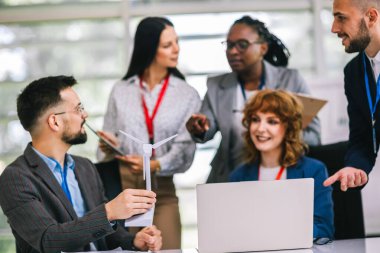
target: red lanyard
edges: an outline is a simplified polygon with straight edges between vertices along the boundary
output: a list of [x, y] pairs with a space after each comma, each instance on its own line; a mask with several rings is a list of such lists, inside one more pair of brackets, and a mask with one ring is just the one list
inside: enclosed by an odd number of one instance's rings
[[[285, 169], [284, 166], [281, 166], [280, 170], [279, 170], [275, 179], [276, 180], [280, 180], [283, 173]], [[260, 168], [259, 166], [258, 173], [258, 180], [260, 180]]]
[[[154, 131], [153, 122], [159, 107], [161, 103], [165, 93], [168, 86], [169, 78], [169, 74], [168, 74], [164, 81], [163, 85], [161, 89], [156, 103], [153, 112], [151, 116], [149, 114], [148, 108], [147, 108], [143, 93], [141, 93], [142, 106], [143, 108], [146, 124], [148, 132], [149, 138], [150, 143], [153, 144], [154, 140]], [[142, 77], [140, 77], [140, 85], [142, 92], [143, 90]]]

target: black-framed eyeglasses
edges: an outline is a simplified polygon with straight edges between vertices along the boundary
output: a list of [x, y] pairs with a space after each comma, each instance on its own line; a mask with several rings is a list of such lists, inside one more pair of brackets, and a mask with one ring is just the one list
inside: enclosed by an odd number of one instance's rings
[[259, 40], [257, 41], [250, 41], [243, 39], [241, 39], [234, 42], [230, 41], [223, 41], [221, 42], [222, 44], [225, 48], [225, 50], [230, 50], [235, 47], [239, 52], [244, 52], [250, 45], [255, 44], [261, 44], [264, 42]]
[[62, 112], [54, 113], [54, 115], [59, 115], [64, 114], [70, 112], [75, 112], [81, 115], [83, 115], [85, 111], [85, 109], [82, 103], [79, 104], [79, 105], [74, 108], [74, 110], [70, 111], [66, 111]]

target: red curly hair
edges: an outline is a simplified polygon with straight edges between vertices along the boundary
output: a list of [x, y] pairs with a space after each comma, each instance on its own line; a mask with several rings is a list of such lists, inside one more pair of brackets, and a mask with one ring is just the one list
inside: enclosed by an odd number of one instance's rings
[[245, 158], [246, 162], [250, 163], [258, 161], [260, 158], [260, 152], [255, 146], [251, 138], [249, 129], [250, 127], [252, 116], [258, 112], [267, 113], [267, 112], [274, 113], [285, 127], [285, 134], [282, 146], [282, 154], [280, 164], [283, 166], [288, 167], [295, 164], [298, 160], [305, 152], [306, 147], [302, 137], [302, 119], [303, 105], [295, 96], [288, 92], [283, 90], [272, 90], [266, 89], [258, 92], [249, 100], [244, 109], [244, 116], [242, 122], [246, 130], [243, 135], [246, 147], [245, 152]]

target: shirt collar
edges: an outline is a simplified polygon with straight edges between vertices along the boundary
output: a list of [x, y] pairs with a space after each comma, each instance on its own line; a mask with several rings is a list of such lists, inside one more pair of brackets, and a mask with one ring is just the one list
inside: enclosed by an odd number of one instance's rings
[[[130, 85], [139, 86], [140, 78], [136, 75], [135, 75], [126, 80], [128, 85]], [[174, 86], [178, 83], [175, 81], [173, 81], [175, 77], [173, 74], [170, 74], [169, 81], [168, 85], [170, 86]], [[147, 85], [144, 81], [143, 83], [143, 87], [146, 88], [147, 86]], [[164, 81], [163, 79], [160, 83], [160, 85], [162, 85]]]
[[380, 63], [380, 50], [373, 59], [375, 63]]
[[369, 57], [366, 53], [366, 55], [370, 61], [371, 64], [375, 63], [376, 64], [380, 64], [380, 51], [374, 56], [376, 57]]
[[[40, 156], [42, 160], [46, 163], [50, 170], [55, 171], [53, 170], [60, 169], [61, 167], [58, 161], [57, 162], [54, 158], [48, 157], [41, 153], [36, 149], [33, 147], [32, 147], [35, 152]], [[75, 162], [71, 155], [67, 154], [65, 154], [64, 168], [65, 167], [72, 170], [76, 169], [75, 168]]]

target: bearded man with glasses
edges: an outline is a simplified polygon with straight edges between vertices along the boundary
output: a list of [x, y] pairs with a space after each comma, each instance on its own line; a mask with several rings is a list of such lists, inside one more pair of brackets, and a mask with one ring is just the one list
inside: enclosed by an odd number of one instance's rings
[[[267, 89], [282, 89], [297, 93], [310, 94], [310, 90], [297, 70], [286, 68], [290, 54], [288, 50], [282, 42], [268, 30], [264, 23], [248, 16], [244, 16], [235, 21], [229, 31], [226, 41], [222, 42], [226, 49], [226, 55], [230, 66], [233, 72], [208, 78], [207, 83], [208, 88], [199, 114], [194, 114], [187, 122], [186, 127], [196, 142], [203, 143], [212, 139], [217, 132], [221, 132], [222, 140], [215, 156], [211, 164], [212, 169], [207, 181], [211, 183], [220, 182], [227, 182], [229, 173], [242, 162], [243, 139], [242, 112], [245, 103], [256, 90]], [[304, 129], [303, 133], [305, 142], [310, 145], [320, 145], [320, 126], [318, 118], [314, 118], [310, 124]]]
[[127, 219], [136, 214], [144, 213], [156, 203], [155, 193], [145, 190], [126, 189], [113, 199], [109, 201], [105, 198], [103, 186], [95, 167], [88, 159], [66, 153], [72, 145], [86, 142], [87, 136], [83, 126], [88, 115], [80, 101], [79, 97], [71, 87], [77, 83], [73, 77], [61, 76], [54, 76], [40, 79], [32, 82], [22, 91], [17, 100], [17, 111], [22, 126], [31, 134], [32, 142], [27, 145], [24, 154], [20, 156], [4, 170], [0, 177], [0, 204], [15, 237], [17, 252], [24, 253], [44, 252], [48, 253], [92, 251], [97, 250], [109, 250], [119, 247], [130, 250], [160, 250], [162, 243], [161, 232], [154, 226], [144, 228], [134, 236], [118, 224], [118, 220]]

